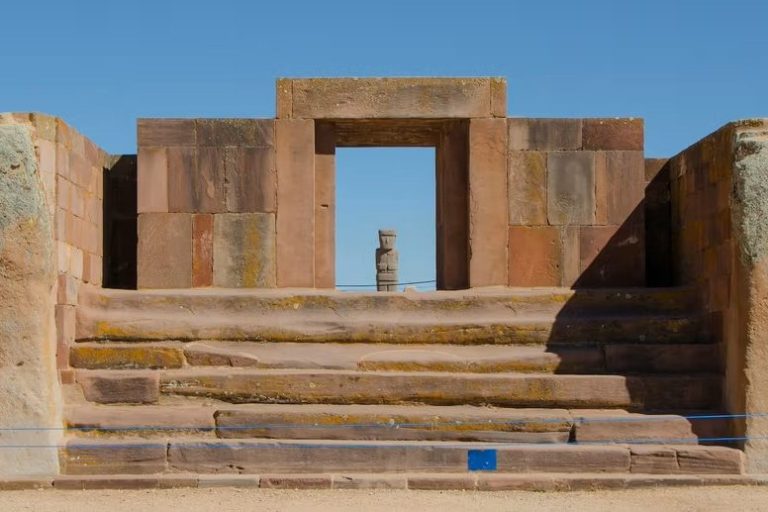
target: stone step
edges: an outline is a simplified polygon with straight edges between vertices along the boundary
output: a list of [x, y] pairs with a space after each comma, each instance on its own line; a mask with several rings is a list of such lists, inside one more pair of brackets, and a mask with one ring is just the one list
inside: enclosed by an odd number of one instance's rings
[[354, 294], [335, 292], [283, 290], [242, 291], [225, 289], [204, 289], [148, 291], [100, 290], [85, 287], [81, 293], [76, 336], [78, 340], [178, 341], [221, 340], [243, 341], [425, 344], [438, 343], [461, 344], [527, 344], [587, 342], [686, 343], [711, 341], [709, 322], [691, 314], [691, 296], [688, 290], [590, 290], [542, 289], [524, 290], [508, 289], [476, 290], [455, 292]]
[[685, 373], [716, 372], [719, 368], [719, 346], [712, 344], [688, 344], [650, 345], [644, 344], [503, 346], [495, 345], [408, 345], [386, 344], [282, 343], [211, 341], [207, 342], [151, 342], [147, 343], [101, 342], [82, 342], [71, 347], [69, 358], [71, 367], [87, 369], [166, 369], [193, 366], [247, 367], [281, 369], [328, 369], [386, 371], [470, 372], [477, 373], [525, 372], [575, 374], [592, 374], [637, 372], [650, 373]]
[[59, 453], [62, 474], [156, 474], [177, 472], [250, 474], [271, 473], [390, 473], [397, 472], [460, 473], [470, 469], [495, 466], [496, 473], [610, 473], [703, 474], [743, 474], [743, 453], [737, 449], [704, 446], [614, 445], [610, 446], [476, 443], [425, 441], [234, 440], [186, 439], [156, 440], [106, 440], [74, 438], [68, 440]]
[[234, 403], [396, 404], [467, 405], [489, 405], [523, 407], [619, 408], [638, 410], [671, 410], [712, 409], [718, 407], [721, 393], [721, 377], [717, 375], [570, 375], [499, 373], [488, 374], [433, 372], [370, 372], [339, 370], [283, 370], [198, 368], [175, 370], [77, 370], [75, 376], [88, 401], [99, 403], [157, 403], [160, 397], [193, 397], [213, 399]]
[[345, 473], [336, 474], [330, 473], [306, 474], [297, 473], [281, 474], [260, 474], [173, 473], [142, 475], [62, 475], [54, 477], [29, 477], [0, 480], [0, 490], [34, 490], [50, 488], [68, 490], [120, 490], [194, 488], [208, 489], [215, 488], [311, 489], [385, 489], [487, 491], [585, 491], [694, 486], [751, 486], [766, 485], [765, 477], [742, 474], [659, 474], [637, 473], [502, 473], [480, 472], [436, 473]]
[[631, 442], [688, 443], [698, 441], [691, 424], [702, 422], [675, 415], [654, 415], [634, 414], [621, 410], [524, 409], [463, 406], [322, 405], [314, 404], [290, 405], [272, 404], [252, 404], [237, 406], [70, 406], [65, 409], [65, 422], [68, 428], [82, 436], [135, 436], [147, 438], [192, 434], [231, 439], [263, 438], [271, 439], [398, 440], [464, 441], [534, 443], [565, 443], [571, 440], [583, 443], [627, 443]]

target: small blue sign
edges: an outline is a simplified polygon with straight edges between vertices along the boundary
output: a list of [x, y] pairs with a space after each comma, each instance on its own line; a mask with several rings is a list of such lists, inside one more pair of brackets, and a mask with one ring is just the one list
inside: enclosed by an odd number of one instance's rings
[[482, 450], [478, 449], [471, 450], [468, 450], [468, 471], [497, 471], [497, 450], [493, 449]]

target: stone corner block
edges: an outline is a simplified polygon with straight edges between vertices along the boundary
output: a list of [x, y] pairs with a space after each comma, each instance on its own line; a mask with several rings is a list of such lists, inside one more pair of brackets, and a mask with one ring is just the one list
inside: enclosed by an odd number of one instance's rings
[[214, 215], [213, 258], [213, 281], [215, 286], [226, 287], [272, 288], [276, 286], [275, 222], [275, 214], [251, 213]]
[[192, 224], [192, 215], [183, 213], [143, 213], [138, 216], [138, 288], [189, 288], [192, 284], [192, 243], [193, 239]]

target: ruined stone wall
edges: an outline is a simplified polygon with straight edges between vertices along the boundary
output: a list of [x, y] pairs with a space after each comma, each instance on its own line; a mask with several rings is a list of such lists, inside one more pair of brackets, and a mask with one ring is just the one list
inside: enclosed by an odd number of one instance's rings
[[643, 121], [638, 119], [524, 119], [512, 118], [508, 120], [509, 138], [508, 166], [509, 178], [509, 286], [564, 286], [587, 287], [614, 286], [641, 286], [645, 285], [644, 262], [644, 213], [642, 204], [644, 192]]
[[275, 246], [276, 179], [275, 164], [275, 124], [273, 120], [158, 119], [138, 122], [138, 288], [182, 288], [211, 286], [274, 288], [276, 281]]
[[724, 405], [733, 414], [758, 414], [734, 421], [734, 435], [747, 438], [745, 446], [750, 471], [763, 472], [768, 468], [768, 422], [758, 415], [768, 411], [768, 357], [768, 306], [764, 303], [768, 292], [768, 227], [768, 123], [764, 119], [730, 123], [673, 157], [666, 166], [670, 177], [671, 216], [674, 275], [676, 284], [694, 286], [699, 292], [702, 308], [712, 321], [713, 334], [723, 341]]

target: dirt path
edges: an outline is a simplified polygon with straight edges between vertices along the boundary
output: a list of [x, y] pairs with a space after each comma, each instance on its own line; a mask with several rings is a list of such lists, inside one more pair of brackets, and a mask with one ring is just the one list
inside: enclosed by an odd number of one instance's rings
[[132, 511], [237, 512], [241, 511], [280, 512], [308, 511], [315, 512], [347, 511], [364, 512], [396, 512], [406, 510], [422, 512], [509, 511], [565, 512], [590, 511], [628, 512], [654, 510], [669, 512], [678, 511], [735, 512], [768, 510], [768, 487], [714, 487], [710, 488], [683, 488], [566, 493], [492, 492], [481, 493], [452, 491], [283, 491], [251, 489], [188, 489], [133, 491], [0, 491], [0, 511], [71, 512], [96, 511], [121, 512]]

